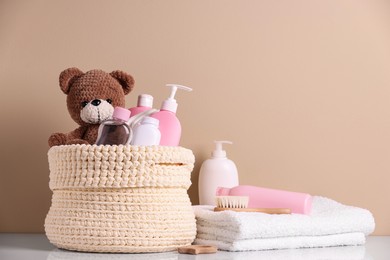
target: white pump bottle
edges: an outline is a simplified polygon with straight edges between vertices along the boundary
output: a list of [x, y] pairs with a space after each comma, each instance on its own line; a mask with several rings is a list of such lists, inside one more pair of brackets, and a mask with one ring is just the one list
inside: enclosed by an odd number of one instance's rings
[[177, 108], [178, 104], [174, 98], [177, 90], [179, 89], [188, 91], [192, 91], [192, 89], [188, 87], [176, 84], [167, 84], [166, 86], [170, 87], [171, 91], [170, 95], [167, 99], [163, 101], [160, 111], [155, 113], [150, 116], [159, 120], [159, 129], [161, 134], [160, 145], [165, 146], [178, 146], [180, 142], [181, 134], [181, 125], [179, 120], [176, 115]]
[[233, 144], [229, 141], [214, 141], [216, 145], [216, 149], [212, 153], [212, 157], [204, 161], [200, 169], [199, 178], [199, 201], [200, 205], [215, 205], [216, 191], [218, 187], [226, 187], [231, 188], [239, 185], [238, 173], [236, 166], [233, 161], [229, 160], [226, 156], [226, 151], [222, 149], [222, 144]]

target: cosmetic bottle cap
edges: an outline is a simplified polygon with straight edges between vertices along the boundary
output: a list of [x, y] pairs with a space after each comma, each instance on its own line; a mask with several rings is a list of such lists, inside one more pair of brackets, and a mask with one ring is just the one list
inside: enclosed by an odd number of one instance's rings
[[131, 113], [130, 110], [120, 107], [116, 107], [114, 108], [113, 117], [114, 119], [118, 119], [120, 120], [127, 121], [129, 118]]
[[192, 91], [192, 88], [176, 84], [166, 84], [166, 86], [171, 88], [171, 92], [169, 97], [162, 103], [161, 110], [166, 110], [176, 113], [178, 104], [174, 98], [177, 90], [180, 89], [184, 90], [189, 92]]
[[216, 143], [216, 148], [212, 153], [212, 157], [215, 158], [225, 158], [226, 156], [226, 151], [222, 149], [222, 145], [225, 144], [232, 144], [232, 142], [230, 141], [214, 141], [215, 145]]
[[144, 117], [141, 123], [144, 124], [152, 124], [156, 126], [157, 128], [159, 125], [159, 120], [155, 118], [149, 116], [145, 116], [147, 117]]
[[137, 106], [140, 107], [150, 107], [150, 109], [153, 105], [153, 96], [152, 96], [148, 94], [142, 94], [138, 96]]

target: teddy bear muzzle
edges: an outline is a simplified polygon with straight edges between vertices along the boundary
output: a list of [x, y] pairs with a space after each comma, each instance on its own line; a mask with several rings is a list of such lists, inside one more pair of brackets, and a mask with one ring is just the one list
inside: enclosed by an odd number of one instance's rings
[[83, 107], [80, 112], [80, 117], [85, 123], [92, 124], [99, 124], [104, 121], [108, 119], [111, 119], [112, 113], [113, 115], [114, 107], [107, 100], [99, 99], [95, 99], [89, 102], [83, 102]]

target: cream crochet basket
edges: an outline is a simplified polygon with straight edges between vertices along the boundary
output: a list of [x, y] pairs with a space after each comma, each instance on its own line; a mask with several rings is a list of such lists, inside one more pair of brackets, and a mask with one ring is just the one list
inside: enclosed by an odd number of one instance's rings
[[188, 195], [187, 190], [191, 184], [190, 177], [194, 162], [194, 156], [191, 150], [180, 147], [150, 146], [67, 145], [52, 147], [48, 153], [50, 172], [50, 188], [53, 192], [52, 204], [45, 220], [45, 231], [50, 242], [60, 248], [71, 250], [93, 252], [159, 252], [176, 250], [178, 246], [190, 245], [196, 237], [196, 225], [195, 218]]

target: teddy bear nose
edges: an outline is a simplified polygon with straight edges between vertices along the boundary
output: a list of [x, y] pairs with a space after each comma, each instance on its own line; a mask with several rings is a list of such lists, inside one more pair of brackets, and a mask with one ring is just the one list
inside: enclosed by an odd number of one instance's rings
[[92, 101], [91, 104], [95, 106], [97, 106], [102, 102], [100, 100], [96, 99]]

